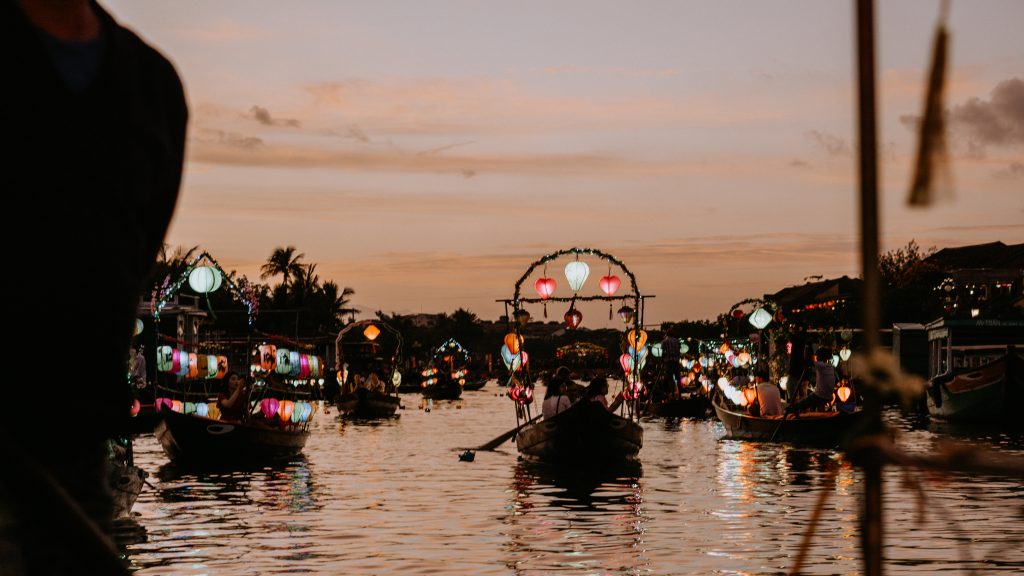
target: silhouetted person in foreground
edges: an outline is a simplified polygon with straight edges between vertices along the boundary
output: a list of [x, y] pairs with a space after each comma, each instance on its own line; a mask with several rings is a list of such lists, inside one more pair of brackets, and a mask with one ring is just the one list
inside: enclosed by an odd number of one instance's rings
[[10, 145], [5, 170], [7, 248], [20, 251], [21, 266], [31, 266], [30, 281], [18, 289], [15, 306], [33, 321], [18, 325], [18, 338], [30, 356], [32, 348], [57, 347], [68, 371], [39, 366], [38, 377], [8, 388], [14, 396], [0, 427], [4, 463], [0, 476], [0, 563], [9, 574], [116, 573], [123, 569], [109, 545], [112, 504], [106, 473], [106, 439], [123, 433], [132, 401], [125, 368], [140, 294], [149, 292], [146, 283], [171, 218], [181, 181], [187, 114], [183, 86], [170, 62], [107, 14], [98, 4], [85, 0], [6, 0], [0, 10], [0, 34], [5, 44], [3, 55], [5, 130]]

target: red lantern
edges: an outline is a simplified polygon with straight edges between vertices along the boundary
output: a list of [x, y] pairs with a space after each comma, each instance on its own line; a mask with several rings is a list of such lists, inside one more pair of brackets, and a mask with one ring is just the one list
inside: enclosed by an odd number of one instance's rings
[[564, 319], [569, 329], [575, 329], [581, 324], [583, 317], [582, 313], [575, 309], [576, 308], [572, 308], [564, 315]]
[[557, 284], [553, 278], [547, 277], [542, 277], [537, 279], [534, 286], [536, 291], [542, 299], [546, 300], [553, 294], [556, 288]]
[[732, 316], [737, 319], [741, 319], [745, 316], [745, 312], [738, 308], [732, 311]]
[[621, 283], [620, 279], [614, 275], [608, 275], [601, 278], [600, 277], [599, 284], [600, 289], [609, 297], [613, 296], [619, 287]]

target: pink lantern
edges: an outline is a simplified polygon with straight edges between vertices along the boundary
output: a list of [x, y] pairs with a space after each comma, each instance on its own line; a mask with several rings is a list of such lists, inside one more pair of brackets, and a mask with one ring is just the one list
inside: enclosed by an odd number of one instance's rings
[[260, 402], [262, 412], [265, 418], [269, 420], [273, 418], [275, 414], [277, 414], [279, 407], [279, 401], [275, 398], [265, 398]]
[[133, 401], [129, 413], [131, 417], [136, 417], [139, 412], [141, 407], [140, 403], [138, 399], [133, 399]]
[[300, 357], [300, 370], [298, 376], [300, 379], [308, 378], [310, 373], [310, 367], [309, 356], [303, 353]]
[[620, 364], [624, 372], [631, 372], [633, 365], [633, 361], [632, 357], [628, 354], [622, 354], [620, 357]]
[[172, 399], [164, 397], [160, 397], [155, 399], [155, 408], [158, 413], [162, 410], [172, 410]]
[[547, 277], [540, 277], [535, 282], [535, 291], [539, 294], [542, 299], [548, 299], [555, 291], [557, 284], [553, 278]]
[[599, 283], [599, 287], [606, 295], [610, 297], [614, 295], [621, 284], [620, 279], [615, 275], [608, 275], [600, 278]]
[[175, 412], [183, 413], [184, 405], [182, 401], [176, 399], [171, 401], [171, 410]]
[[172, 361], [171, 368], [170, 372], [175, 373], [179, 373], [181, 369], [181, 351], [178, 349], [174, 349], [172, 353]]

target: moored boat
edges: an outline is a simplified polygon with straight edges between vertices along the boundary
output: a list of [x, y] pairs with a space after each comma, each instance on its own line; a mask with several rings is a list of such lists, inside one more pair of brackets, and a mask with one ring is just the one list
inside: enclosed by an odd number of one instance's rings
[[726, 407], [720, 395], [712, 403], [715, 413], [726, 429], [726, 438], [735, 439], [781, 442], [824, 446], [837, 444], [844, 434], [848, 432], [859, 419], [860, 412], [809, 412], [781, 417], [764, 417], [754, 416]]
[[1016, 413], [1024, 398], [1024, 359], [1021, 354], [1021, 348], [1024, 344], [1024, 321], [1015, 319], [943, 318], [926, 325], [929, 349], [928, 386], [926, 401], [929, 413], [934, 418], [952, 422], [975, 423], [993, 425], [1021, 425], [1022, 419]]

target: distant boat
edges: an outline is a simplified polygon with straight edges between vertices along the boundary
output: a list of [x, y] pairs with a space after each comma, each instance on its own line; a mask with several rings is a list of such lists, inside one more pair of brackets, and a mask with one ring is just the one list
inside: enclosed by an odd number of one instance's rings
[[1018, 346], [1024, 344], [1024, 320], [942, 319], [928, 325], [929, 357], [929, 380], [926, 398], [929, 413], [933, 418], [953, 422], [1020, 425], [1024, 422], [1019, 413], [1024, 397], [1024, 359]]
[[339, 396], [337, 402], [338, 409], [347, 416], [355, 418], [381, 418], [394, 415], [400, 404], [400, 399], [396, 396], [364, 388], [360, 388], [352, 392]]
[[482, 389], [486, 385], [488, 378], [483, 377], [473, 380], [467, 380], [466, 384], [462, 387], [463, 390], [474, 391]]
[[735, 439], [782, 442], [801, 444], [827, 446], [837, 444], [843, 435], [849, 431], [859, 418], [860, 412], [853, 413], [839, 412], [805, 412], [796, 417], [758, 417], [727, 408], [720, 395], [712, 403], [715, 413], [726, 429], [726, 438]]
[[590, 401], [581, 401], [553, 418], [540, 420], [525, 426], [516, 436], [517, 449], [524, 458], [554, 464], [584, 465], [625, 463], [635, 461], [642, 446], [643, 430], [638, 423], [607, 411], [601, 404]]
[[669, 397], [653, 401], [647, 405], [646, 411], [649, 415], [676, 418], [706, 418], [711, 412], [711, 403], [706, 394], [699, 391], [682, 393], [679, 397]]
[[336, 405], [343, 415], [355, 418], [380, 418], [394, 416], [401, 403], [396, 393], [402, 389], [403, 381], [400, 369], [403, 340], [400, 333], [389, 325], [378, 320], [364, 320], [349, 324], [337, 334], [335, 345], [339, 366], [341, 394], [336, 398]]
[[162, 418], [153, 432], [167, 455], [174, 461], [205, 464], [223, 464], [232, 463], [247, 464], [288, 459], [301, 453], [310, 434], [306, 426], [301, 425], [281, 427], [225, 421], [164, 409], [160, 411]]

